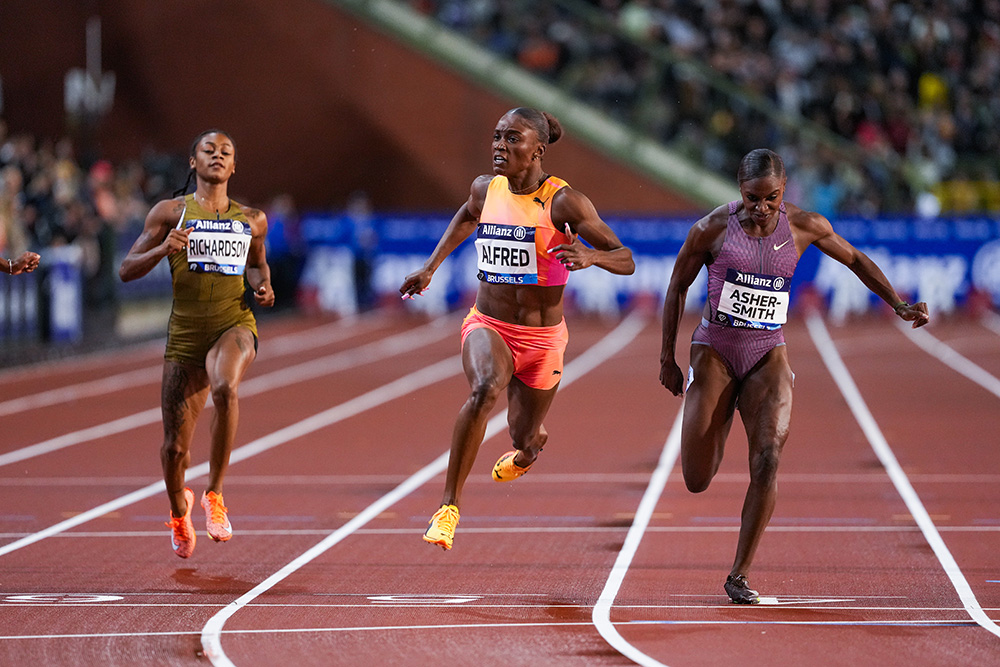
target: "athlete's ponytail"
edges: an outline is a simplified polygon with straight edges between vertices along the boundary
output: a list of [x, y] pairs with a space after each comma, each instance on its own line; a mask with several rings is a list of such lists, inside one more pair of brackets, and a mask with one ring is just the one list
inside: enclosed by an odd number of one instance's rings
[[556, 142], [563, 134], [563, 130], [559, 121], [551, 113], [527, 107], [518, 107], [509, 112], [521, 118], [530, 124], [535, 131], [541, 143], [546, 144], [551, 144]]
[[176, 190], [172, 193], [172, 197], [175, 198], [179, 196], [185, 195], [192, 181], [195, 174], [194, 168], [189, 168], [185, 182], [185, 183], [182, 187]]

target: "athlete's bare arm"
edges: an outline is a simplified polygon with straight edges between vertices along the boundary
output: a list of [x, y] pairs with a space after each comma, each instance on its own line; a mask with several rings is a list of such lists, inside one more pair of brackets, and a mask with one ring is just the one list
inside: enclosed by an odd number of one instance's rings
[[[553, 195], [551, 205], [551, 218], [557, 229], [562, 225], [567, 226], [564, 230], [570, 238], [570, 243], [558, 245], [548, 250], [571, 271], [596, 266], [617, 275], [631, 275], [635, 268], [631, 250], [623, 245], [611, 228], [601, 219], [591, 200], [580, 192], [564, 186]], [[590, 244], [589, 248], [577, 240], [577, 234]]]
[[151, 271], [161, 259], [187, 247], [190, 229], [180, 230], [176, 228], [184, 209], [183, 198], [160, 201], [152, 207], [146, 218], [143, 230], [124, 259], [119, 270], [119, 276], [124, 283], [142, 277]]
[[456, 212], [434, 250], [423, 267], [407, 276], [399, 290], [402, 295], [411, 297], [422, 292], [430, 283], [434, 273], [447, 256], [473, 233], [478, 225], [489, 184], [492, 179], [490, 175], [481, 175], [474, 180], [470, 188], [470, 197]]
[[660, 381], [675, 396], [683, 394], [684, 377], [675, 360], [676, 342], [680, 320], [684, 310], [688, 290], [704, 266], [711, 264], [721, 249], [728, 221], [728, 204], [716, 209], [693, 225], [676, 259], [663, 306]]
[[242, 206], [242, 211], [250, 223], [252, 232], [252, 238], [246, 265], [246, 275], [256, 303], [265, 307], [272, 307], [276, 298], [271, 286], [270, 271], [266, 259], [265, 241], [268, 229], [266, 216], [261, 210], [249, 207]]
[[930, 320], [926, 303], [908, 304], [901, 298], [879, 267], [865, 254], [835, 232], [829, 220], [820, 214], [804, 210], [786, 202], [786, 210], [797, 248], [803, 248], [810, 244], [815, 246], [826, 255], [848, 267], [862, 282], [865, 286], [889, 305], [902, 319], [913, 322], [913, 329], [924, 325]]

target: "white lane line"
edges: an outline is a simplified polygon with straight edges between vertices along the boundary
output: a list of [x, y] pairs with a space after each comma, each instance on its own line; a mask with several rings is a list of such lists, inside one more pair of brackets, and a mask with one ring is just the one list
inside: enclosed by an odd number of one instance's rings
[[358, 318], [343, 318], [331, 323], [324, 324], [299, 331], [265, 339], [261, 345], [259, 360], [268, 360], [293, 353], [325, 346], [349, 338], [362, 336], [372, 329], [380, 325], [379, 317], [360, 317]]
[[[497, 610], [538, 609], [543, 610], [568, 609], [591, 610], [593, 605], [581, 604], [477, 604], [456, 600], [456, 602], [397, 602], [343, 603], [253, 603], [246, 605], [245, 609], [348, 609], [357, 610], [418, 608], [425, 609], [484, 609]], [[794, 605], [796, 611], [850, 611], [887, 614], [896, 619], [900, 613], [920, 613], [927, 612], [944, 613], [953, 612], [960, 615], [963, 622], [974, 625], [974, 621], [968, 619], [964, 608], [869, 606], [851, 606], [839, 604], [839, 599], [833, 598], [820, 605], [804, 602], [780, 602], [778, 598], [766, 598], [762, 596], [762, 603], [753, 607], [756, 612], [772, 610], [779, 614], [790, 605]], [[95, 608], [182, 608], [187, 609], [218, 608], [218, 602], [172, 602], [150, 603], [125, 601], [112, 603], [44, 602], [0, 602], [0, 608], [38, 608], [87, 609], [86, 613]], [[732, 603], [715, 605], [642, 605], [638, 604], [616, 605], [616, 609], [638, 611], [684, 611], [733, 610]], [[680, 622], [677, 618], [657, 621], [645, 621], [663, 623]], [[643, 621], [618, 621], [616, 625], [627, 625]], [[718, 594], [707, 594], [703, 597], [719, 598]], [[775, 600], [767, 605], [763, 600]]]
[[[315, 486], [397, 484], [405, 480], [406, 474], [387, 474], [242, 475], [237, 479], [227, 482], [227, 486], [270, 486], [311, 485]], [[138, 476], [32, 477], [0, 477], [0, 487], [23, 486], [115, 486], [151, 483], [158, 478], [152, 475]], [[550, 485], [556, 483], [579, 484], [614, 484], [648, 482], [649, 473], [549, 473], [540, 472], [519, 479], [519, 484], [535, 484]], [[832, 474], [790, 472], [782, 477], [783, 484], [802, 483], [811, 485], [856, 483], [861, 484], [883, 484], [885, 479], [885, 472]], [[925, 484], [1000, 484], [1000, 473], [956, 473], [952, 474], [914, 473], [909, 475], [910, 479]], [[719, 473], [713, 480], [713, 484], [725, 483], [748, 484], [749, 476], [745, 473]], [[470, 478], [466, 484], [490, 485], [496, 484], [489, 478]]]
[[[510, 622], [422, 625], [286, 628], [227, 630], [223, 633], [231, 636], [273, 634], [308, 634], [331, 633], [445, 630], [457, 630], [499, 628], [551, 628], [589, 626], [589, 622], [568, 621], [564, 622], [545, 621], [541, 622]], [[632, 621], [619, 625], [690, 625], [694, 626], [709, 625], [775, 625], [833, 627], [853, 626], [866, 627], [881, 627], [972, 626], [972, 622], [952, 619], [929, 619], [925, 620], [861, 621], [761, 621], [756, 620], [738, 621], [706, 620], [672, 621]], [[197, 632], [135, 632], [131, 633], [94, 633], [0, 636], [1, 640], [120, 638], [168, 636], [172, 637], [195, 636]]]
[[913, 342], [931, 356], [936, 358], [960, 374], [994, 394], [995, 396], [1000, 397], [1000, 380], [922, 328], [918, 329], [912, 329], [907, 322], [900, 321], [898, 326]]
[[59, 436], [0, 455], [0, 466], [4, 466], [79, 444], [135, 429], [158, 421], [161, 417], [161, 408], [152, 408], [147, 410], [114, 420]]
[[[228, 635], [291, 634], [318, 633], [341, 633], [359, 631], [443, 630], [452, 629], [546, 627], [590, 626], [589, 622], [533, 622], [511, 623], [506, 622], [469, 624], [413, 625], [385, 626], [331, 627], [296, 628], [281, 628], [230, 630], [223, 631]], [[0, 636], [0, 640], [9, 639], [19, 640], [32, 639], [69, 639], [135, 637], [180, 636], [197, 635], [197, 632], [181, 632], [95, 633], [32, 635], [20, 635]]]
[[[627, 528], [607, 526], [556, 526], [516, 525], [508, 527], [496, 527], [488, 528], [463, 526], [462, 534], [517, 534], [526, 533], [549, 534], [604, 534], [625, 532]], [[835, 533], [906, 533], [917, 532], [921, 529], [916, 526], [887, 526], [853, 527], [821, 526], [779, 527], [768, 526], [768, 532]], [[53, 536], [62, 539], [79, 539], [102, 538], [118, 539], [129, 538], [162, 538], [163, 531], [131, 530], [117, 531], [76, 531]], [[739, 526], [726, 527], [654, 526], [646, 529], [645, 533], [738, 533]], [[281, 536], [316, 536], [329, 534], [329, 529], [240, 529], [240, 535]], [[360, 535], [411, 535], [422, 532], [424, 528], [363, 528], [354, 532]], [[970, 533], [1000, 533], [1000, 526], [943, 526], [938, 528], [939, 532]], [[15, 532], [0, 533], [0, 539], [12, 539], [26, 537], [33, 533]], [[525, 517], [536, 521], [538, 517]]]
[[913, 627], [930, 626], [952, 626], [971, 627], [975, 624], [969, 620], [946, 619], [928, 619], [924, 620], [859, 621], [819, 621], [815, 620], [805, 621], [781, 620], [772, 621], [750, 620], [680, 620], [658, 621], [633, 621], [626, 624], [633, 625], [690, 625], [697, 626], [720, 625], [777, 625], [800, 626], [831, 627], [856, 626], [860, 627], [883, 626]]
[[[449, 328], [441, 326], [439, 319], [421, 327], [319, 358], [246, 380], [240, 386], [240, 397], [244, 398], [360, 365], [384, 359], [388, 357], [411, 352], [418, 347], [432, 343], [450, 333]], [[108, 422], [69, 433], [0, 455], [0, 467], [94, 440], [124, 432], [159, 421], [161, 417], [161, 409], [157, 407]], [[212, 407], [212, 401], [210, 396], [205, 407]]]
[[[491, 628], [551, 628], [589, 626], [590, 622], [569, 621], [563, 622], [546, 621], [542, 622], [508, 622], [455, 624], [334, 627], [282, 628], [225, 630], [225, 635], [300, 634], [406, 631], [482, 629]], [[928, 619], [924, 620], [861, 621], [769, 621], [749, 620], [745, 621], [703, 620], [675, 621], [631, 621], [618, 625], [776, 625], [830, 627], [857, 626], [862, 627], [883, 626], [906, 627], [943, 626], [972, 626], [972, 622], [952, 619]], [[173, 637], [194, 636], [197, 632], [170, 632], [92, 633], [0, 636], [0, 640], [66, 639], [152, 637], [167, 636]]]
[[610, 611], [649, 523], [670, 473], [680, 452], [681, 426], [683, 419], [683, 401], [661, 453], [658, 464], [651, 477], [637, 510], [622, 547], [592, 613], [592, 621], [601, 635], [612, 647], [631, 660], [646, 667], [665, 667], [662, 663], [645, 654], [623, 638], [610, 620]]
[[127, 344], [122, 348], [85, 353], [66, 358], [47, 360], [21, 366], [0, 369], [0, 384], [9, 384], [18, 382], [21, 378], [31, 378], [37, 380], [40, 376], [59, 375], [90, 370], [96, 367], [103, 367], [111, 363], [144, 363], [151, 355], [162, 354], [167, 338], [161, 338], [134, 344]]
[[160, 379], [162, 375], [162, 365], [120, 373], [94, 380], [61, 387], [0, 402], [0, 416], [8, 415], [47, 406], [68, 402], [82, 398], [100, 395], [152, 383]]
[[[128, 388], [158, 382], [162, 376], [162, 362], [157, 365], [120, 373], [94, 380], [69, 385], [0, 402], [0, 416], [2, 416], [124, 390]], [[339, 322], [333, 325], [322, 325], [300, 332], [282, 335], [267, 343], [259, 359], [270, 359], [334, 342], [360, 332], [350, 329]], [[104, 362], [118, 360], [113, 358]]]
[[[361, 528], [391, 506], [446, 469], [448, 461], [448, 452], [444, 452], [434, 460], [331, 534], [220, 611], [207, 622], [202, 631], [201, 640], [204, 653], [216, 667], [221, 666], [235, 667], [222, 648], [221, 637], [225, 623], [230, 617], [253, 600]], [[560, 390], [606, 361], [635, 338], [645, 325], [644, 318], [633, 312], [620, 323], [615, 329], [593, 346], [565, 366]], [[484, 442], [506, 426], [506, 408], [488, 421]]]
[[1000, 335], [1000, 314], [993, 311], [987, 311], [980, 319], [981, 324], [996, 334]]
[[911, 514], [953, 585], [967, 612], [982, 627], [1000, 638], [1000, 627], [985, 614], [968, 583], [891, 449], [842, 359], [820, 316], [813, 311], [806, 316], [807, 328], [823, 360], [870, 443]]
[[[232, 451], [230, 458], [231, 465], [295, 439], [331, 425], [461, 372], [460, 356], [456, 355], [426, 367], [275, 432], [251, 442]], [[2, 556], [139, 501], [165, 491], [165, 484], [161, 481], [120, 497], [21, 539], [0, 547], [0, 556]], [[209, 463], [205, 462], [187, 469], [187, 479], [191, 480], [209, 473]]]
[[[110, 359], [116, 363], [121, 363], [124, 355], [130, 358], [135, 357], [137, 363], [152, 355], [161, 358], [167, 337], [162, 337], [135, 343], [125, 343], [122, 348], [100, 350], [59, 359], [45, 360], [27, 365], [0, 369], [0, 384], [14, 382], [23, 377], [37, 378], [41, 375], [64, 375], [71, 372], [80, 372], [108, 365]], [[268, 338], [261, 352], [268, 355], [278, 340], [289, 339], [277, 347], [309, 347], [309, 337], [327, 337], [332, 342], [354, 335], [358, 328], [369, 329], [380, 325], [386, 317], [382, 311], [373, 311], [371, 316], [365, 315], [354, 318], [342, 318], [330, 323], [319, 324], [303, 331]]]

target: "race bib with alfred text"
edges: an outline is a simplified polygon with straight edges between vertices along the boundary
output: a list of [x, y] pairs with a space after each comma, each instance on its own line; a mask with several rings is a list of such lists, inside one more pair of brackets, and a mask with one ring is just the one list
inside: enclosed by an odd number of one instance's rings
[[538, 274], [534, 227], [513, 225], [501, 225], [481, 222], [477, 229], [476, 251], [479, 280], [490, 283], [507, 284], [538, 284]]

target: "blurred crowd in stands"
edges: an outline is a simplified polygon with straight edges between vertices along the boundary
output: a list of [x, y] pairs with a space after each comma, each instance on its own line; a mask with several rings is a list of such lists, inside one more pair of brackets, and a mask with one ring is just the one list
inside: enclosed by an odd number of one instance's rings
[[[9, 134], [5, 122], [0, 118], [0, 255], [15, 256], [26, 249], [41, 252], [54, 247], [73, 245], [80, 249], [84, 304], [90, 311], [114, 307], [118, 266], [114, 265], [119, 233], [137, 220], [141, 224], [148, 209], [148, 197], [157, 194], [151, 191], [160, 180], [149, 178], [141, 163], [120, 166], [117, 170], [107, 161], [96, 161], [87, 169], [80, 164], [71, 140], [40, 141], [31, 134], [15, 132]], [[44, 253], [39, 275], [44, 275], [46, 267]]]
[[[652, 0], [409, 0], [413, 7], [506, 57], [710, 169], [734, 175], [741, 156], [753, 148], [768, 147], [781, 152], [793, 177], [788, 198], [830, 216], [912, 212], [924, 214], [1000, 211], [1000, 49], [1000, 0]], [[786, 115], [802, 129], [789, 130]]]

